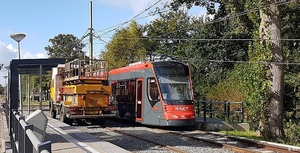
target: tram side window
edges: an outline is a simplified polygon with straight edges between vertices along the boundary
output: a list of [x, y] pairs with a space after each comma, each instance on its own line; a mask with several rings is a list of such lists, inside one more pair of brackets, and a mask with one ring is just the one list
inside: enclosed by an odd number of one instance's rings
[[136, 93], [135, 88], [135, 80], [129, 80], [128, 83], [128, 88], [129, 102], [131, 103], [135, 103], [135, 97], [136, 99], [135, 94], [136, 96], [135, 91]]
[[116, 91], [117, 87], [116, 89], [116, 83], [112, 83], [111, 85], [112, 91], [112, 95], [116, 95]]
[[153, 78], [149, 78], [147, 82], [148, 82], [148, 97], [150, 101], [155, 102], [154, 104], [160, 99], [159, 94], [158, 87], [155, 79]]
[[116, 90], [117, 90], [116, 83], [114, 82], [112, 83], [111, 84], [111, 95], [112, 93], [111, 98], [111, 102], [115, 103], [116, 101], [116, 93], [117, 95]]
[[127, 101], [127, 97], [128, 93], [126, 91], [127, 86], [126, 88], [126, 82], [124, 81], [121, 82], [119, 82], [119, 93], [118, 91], [119, 95], [117, 97], [118, 101], [124, 102]]
[[137, 99], [138, 101], [142, 101], [142, 81], [138, 81], [137, 88]]
[[135, 101], [135, 94], [136, 96], [135, 89], [135, 80], [123, 80], [125, 81], [121, 81], [117, 83], [116, 94], [117, 101], [129, 103], [127, 104], [133, 104]]

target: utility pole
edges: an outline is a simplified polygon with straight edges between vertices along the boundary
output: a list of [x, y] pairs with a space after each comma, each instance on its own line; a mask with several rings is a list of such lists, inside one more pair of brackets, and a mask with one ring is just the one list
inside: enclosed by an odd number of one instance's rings
[[89, 32], [90, 30], [89, 35], [89, 42], [90, 56], [90, 65], [92, 65], [93, 53], [93, 38], [94, 34], [93, 34], [92, 19], [92, 1], [90, 1], [90, 25]]
[[[83, 35], [81, 39], [82, 40], [86, 38], [88, 35], [89, 37], [89, 61], [90, 65], [92, 65], [93, 55], [93, 37], [95, 37], [94, 30], [93, 28], [92, 11], [92, 1], [90, 1], [90, 26], [87, 31], [88, 31], [88, 33]], [[101, 39], [100, 38], [100, 37], [96, 37], [97, 38]]]

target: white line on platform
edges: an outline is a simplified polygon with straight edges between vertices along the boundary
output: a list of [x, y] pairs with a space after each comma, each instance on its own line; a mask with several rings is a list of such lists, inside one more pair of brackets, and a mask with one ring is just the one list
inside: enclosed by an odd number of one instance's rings
[[95, 153], [99, 153], [99, 152], [86, 144], [81, 142], [75, 138], [71, 136], [62, 130], [59, 129], [48, 123], [47, 125], [54, 131], [59, 135], [66, 139], [68, 141], [81, 148], [87, 152]]

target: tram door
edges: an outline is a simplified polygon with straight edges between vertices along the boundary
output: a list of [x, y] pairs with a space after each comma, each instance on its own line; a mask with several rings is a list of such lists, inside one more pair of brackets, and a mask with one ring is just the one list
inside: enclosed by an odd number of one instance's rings
[[143, 99], [143, 80], [144, 79], [140, 78], [136, 80], [136, 119], [137, 121], [141, 121], [142, 119], [142, 115]]

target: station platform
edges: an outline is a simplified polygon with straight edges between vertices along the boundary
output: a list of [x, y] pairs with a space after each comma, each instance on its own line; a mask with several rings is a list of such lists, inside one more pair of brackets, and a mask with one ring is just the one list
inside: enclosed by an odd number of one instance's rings
[[[88, 133], [83, 132], [67, 124], [61, 122], [48, 116], [46, 112], [45, 114], [48, 119], [47, 127], [46, 130], [45, 141], [51, 141], [51, 152], [54, 153], [128, 153], [130, 152], [111, 143], [102, 140]], [[10, 147], [9, 133], [8, 129], [6, 125], [6, 118], [4, 112], [1, 112], [1, 116], [0, 125], [4, 125], [1, 129], [1, 131], [4, 130], [1, 137], [5, 137], [3, 145], [0, 153], [10, 153], [13, 151]], [[26, 116], [26, 111], [24, 111], [24, 116]]]

